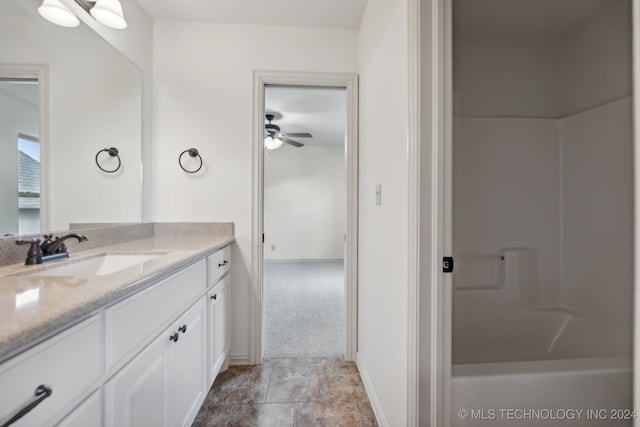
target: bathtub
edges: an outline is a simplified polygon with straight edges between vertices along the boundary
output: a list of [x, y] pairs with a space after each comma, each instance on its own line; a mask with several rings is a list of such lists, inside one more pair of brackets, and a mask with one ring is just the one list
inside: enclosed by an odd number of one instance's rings
[[470, 364], [453, 364], [451, 385], [452, 399], [451, 426], [487, 427], [506, 426], [541, 427], [590, 426], [607, 427], [632, 425], [634, 415], [630, 410], [632, 403], [631, 398], [632, 376], [629, 358], [596, 358], [592, 359], [576, 359]]
[[555, 308], [527, 311], [480, 313], [467, 313], [463, 325], [454, 328], [453, 357], [451, 391], [451, 426], [495, 427], [500, 426], [546, 427], [567, 426], [632, 426], [634, 415], [630, 410], [632, 406], [632, 375], [630, 351], [630, 332], [623, 333], [598, 324], [566, 309]]

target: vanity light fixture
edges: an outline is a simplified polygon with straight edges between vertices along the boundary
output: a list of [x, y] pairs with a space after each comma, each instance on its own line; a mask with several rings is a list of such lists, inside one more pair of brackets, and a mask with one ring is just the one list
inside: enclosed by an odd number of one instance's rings
[[43, 0], [42, 5], [38, 7], [38, 13], [48, 21], [60, 26], [72, 28], [80, 25], [80, 21], [75, 14], [58, 0]]
[[264, 142], [266, 150], [271, 151], [279, 148], [282, 146], [283, 142], [282, 140], [278, 138], [274, 138], [273, 136], [269, 135], [265, 138]]
[[[127, 27], [127, 24], [123, 14], [122, 6], [119, 0], [73, 0], [82, 8], [92, 16], [95, 20], [108, 27], [116, 29], [123, 29]], [[77, 27], [81, 22], [74, 13], [70, 10], [59, 0], [43, 0], [42, 5], [38, 8], [39, 14], [49, 21], [55, 24], [67, 27]]]
[[90, 10], [90, 14], [99, 22], [108, 27], [116, 29], [123, 29], [127, 27], [127, 24], [124, 18], [122, 6], [119, 0], [97, 0], [94, 5]]

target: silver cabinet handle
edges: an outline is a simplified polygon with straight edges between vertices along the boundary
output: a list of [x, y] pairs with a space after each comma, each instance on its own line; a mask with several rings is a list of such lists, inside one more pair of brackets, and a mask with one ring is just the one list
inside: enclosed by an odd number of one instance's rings
[[19, 420], [52, 394], [52, 389], [47, 387], [43, 385], [39, 385], [35, 391], [35, 399], [30, 403], [23, 408], [14, 415], [7, 421], [3, 423], [1, 427], [5, 427], [9, 426]]
[[223, 263], [219, 263], [218, 266], [218, 267], [222, 267], [230, 263], [229, 262], [228, 260], [224, 260]]

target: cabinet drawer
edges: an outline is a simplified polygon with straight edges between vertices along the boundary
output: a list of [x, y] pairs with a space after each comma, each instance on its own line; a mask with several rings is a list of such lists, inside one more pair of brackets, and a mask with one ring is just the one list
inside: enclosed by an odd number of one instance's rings
[[230, 270], [231, 264], [231, 246], [227, 246], [212, 255], [208, 257], [209, 269], [209, 285], [213, 285], [217, 283], [221, 277], [222, 277]]
[[60, 423], [55, 427], [100, 427], [102, 424], [102, 408], [101, 391], [99, 390], [94, 393]]
[[117, 363], [121, 362], [125, 357], [130, 356], [149, 342], [174, 319], [176, 315], [206, 289], [206, 265], [204, 259], [194, 265], [149, 288], [106, 310], [105, 314], [106, 328], [106, 359], [108, 368]]
[[62, 333], [30, 351], [0, 366], [0, 423], [4, 423], [35, 399], [35, 390], [41, 385], [51, 389], [51, 394], [13, 425], [17, 426], [37, 426], [50, 425], [80, 401], [100, 377], [103, 365], [101, 328], [98, 315]]

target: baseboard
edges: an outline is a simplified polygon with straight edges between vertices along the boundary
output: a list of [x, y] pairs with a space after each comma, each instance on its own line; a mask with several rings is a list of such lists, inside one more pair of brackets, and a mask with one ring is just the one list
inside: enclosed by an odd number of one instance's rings
[[299, 262], [314, 263], [337, 262], [344, 262], [344, 258], [324, 258], [320, 259], [265, 259], [264, 261], [265, 263], [282, 262]]
[[356, 354], [356, 364], [360, 373], [361, 378], [366, 391], [379, 427], [389, 427], [389, 423], [388, 423], [384, 414], [379, 400], [376, 394], [372, 384], [371, 380], [365, 367], [362, 363], [359, 354]]
[[232, 366], [246, 365], [250, 365], [251, 363], [250, 355], [248, 354], [230, 354], [229, 357], [229, 365]]

